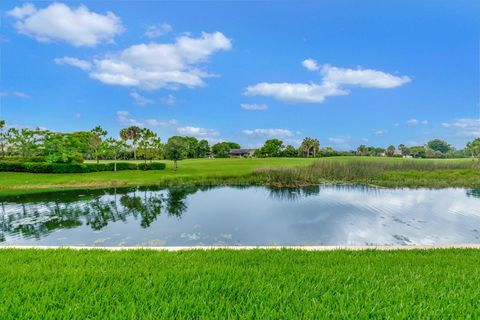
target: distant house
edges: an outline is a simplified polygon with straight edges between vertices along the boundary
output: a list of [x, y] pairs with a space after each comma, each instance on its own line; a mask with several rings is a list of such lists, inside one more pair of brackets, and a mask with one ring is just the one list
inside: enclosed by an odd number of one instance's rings
[[248, 158], [252, 158], [254, 153], [255, 149], [231, 149], [229, 153], [229, 155], [233, 157]]

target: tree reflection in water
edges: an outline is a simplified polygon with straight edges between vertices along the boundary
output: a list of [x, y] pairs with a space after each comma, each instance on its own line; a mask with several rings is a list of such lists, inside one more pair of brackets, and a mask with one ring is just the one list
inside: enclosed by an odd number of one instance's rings
[[467, 196], [475, 197], [476, 198], [480, 198], [480, 187], [475, 188], [471, 189], [470, 189], [466, 191]]
[[77, 191], [34, 195], [30, 202], [27, 196], [0, 199], [1, 208], [0, 225], [0, 242], [6, 241], [6, 235], [19, 235], [25, 238], [40, 238], [51, 233], [56, 230], [74, 228], [86, 224], [96, 231], [103, 229], [111, 222], [126, 221], [131, 216], [140, 221], [141, 228], [147, 228], [164, 212], [169, 216], [180, 218], [185, 212], [187, 208], [186, 200], [188, 196], [195, 193], [200, 189], [204, 190], [206, 188], [186, 187], [179, 187], [166, 189], [144, 188], [115, 189], [87, 191]]

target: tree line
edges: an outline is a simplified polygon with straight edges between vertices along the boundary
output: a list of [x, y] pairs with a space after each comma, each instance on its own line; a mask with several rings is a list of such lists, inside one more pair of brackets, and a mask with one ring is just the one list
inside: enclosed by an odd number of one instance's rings
[[335, 150], [331, 147], [320, 148], [320, 141], [306, 136], [303, 140], [299, 148], [296, 148], [291, 145], [286, 146], [282, 140], [278, 139], [273, 139], [267, 140], [261, 148], [255, 150], [254, 155], [258, 157], [317, 157], [340, 156], [375, 156], [398, 157], [425, 158], [453, 158], [480, 157], [480, 138], [477, 138], [467, 144], [465, 148], [458, 150], [443, 140], [439, 139], [430, 140], [425, 145], [408, 147], [402, 143], [396, 147], [391, 145], [386, 148], [362, 145], [359, 146], [356, 150], [344, 151]]
[[[187, 158], [228, 157], [231, 150], [240, 148], [240, 144], [233, 142], [221, 142], [211, 145], [206, 139], [199, 140], [195, 137], [183, 136], [172, 136], [164, 144], [156, 133], [150, 129], [133, 126], [121, 129], [117, 138], [107, 137], [109, 132], [98, 126], [89, 131], [82, 131], [66, 133], [40, 129], [27, 129], [7, 128], [5, 121], [0, 120], [0, 156], [35, 157], [44, 157], [46, 163], [70, 163], [81, 162], [85, 159], [98, 161], [106, 159], [115, 160], [124, 159], [143, 160], [144, 162], [161, 159], [169, 159], [175, 161], [175, 169], [179, 160]], [[407, 147], [403, 143], [396, 147], [392, 145], [384, 148], [361, 145], [355, 150], [345, 151], [339, 151], [329, 147], [320, 148], [320, 140], [306, 136], [298, 148], [291, 145], [286, 145], [281, 139], [270, 139], [265, 141], [264, 145], [254, 151], [254, 157], [317, 157], [340, 156], [382, 156], [395, 157], [434, 158], [480, 157], [480, 137], [468, 143], [464, 149], [457, 150], [445, 141], [438, 139], [432, 140], [422, 146]]]

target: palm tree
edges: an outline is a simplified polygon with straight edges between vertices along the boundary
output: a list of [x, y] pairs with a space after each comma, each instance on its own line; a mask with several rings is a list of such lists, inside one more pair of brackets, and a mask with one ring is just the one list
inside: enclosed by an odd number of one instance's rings
[[318, 152], [320, 147], [320, 143], [318, 139], [314, 139], [309, 137], [305, 137], [300, 147], [301, 152], [305, 154], [307, 158], [308, 157], [309, 157], [312, 152], [313, 156], [314, 157], [315, 157], [317, 152]]
[[121, 129], [120, 134], [121, 139], [125, 142], [131, 140], [134, 154], [134, 160], [137, 160], [137, 144], [140, 139], [141, 139], [142, 135], [142, 130], [140, 127], [136, 126], [131, 126], [127, 128]]

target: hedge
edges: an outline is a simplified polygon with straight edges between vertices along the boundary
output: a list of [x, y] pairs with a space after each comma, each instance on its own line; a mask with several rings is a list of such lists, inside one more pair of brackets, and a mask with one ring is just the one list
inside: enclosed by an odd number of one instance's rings
[[46, 162], [46, 157], [42, 156], [28, 156], [24, 157], [20, 156], [6, 156], [1, 158], [0, 157], [0, 161], [3, 162], [19, 162], [23, 163], [28, 162]]
[[[22, 162], [0, 161], [0, 172], [18, 172], [41, 173], [85, 173], [107, 171], [114, 171], [114, 163], [99, 164], [83, 163], [71, 163], [67, 164], [61, 163], [50, 163], [28, 162]], [[142, 164], [119, 162], [116, 166], [117, 171], [126, 170], [164, 170], [166, 166], [164, 163], [152, 163]]]

